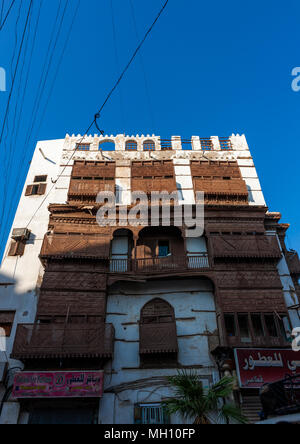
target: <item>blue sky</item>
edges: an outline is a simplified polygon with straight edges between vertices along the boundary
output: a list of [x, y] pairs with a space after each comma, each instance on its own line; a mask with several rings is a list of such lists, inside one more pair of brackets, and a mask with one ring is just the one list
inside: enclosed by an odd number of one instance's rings
[[[270, 211], [282, 212], [282, 221], [292, 224], [288, 236], [288, 247], [300, 250], [299, 201], [299, 126], [300, 92], [291, 91], [292, 69], [300, 65], [299, 0], [290, 0], [283, 2], [267, 0], [238, 1], [234, 0], [207, 2], [196, 0], [170, 0], [167, 8], [142, 50], [142, 57], [138, 57], [103, 112], [100, 124], [106, 133], [149, 134], [155, 133], [167, 138], [172, 135], [208, 137], [212, 135], [227, 136], [233, 133], [246, 134]], [[60, 0], [43, 0], [40, 23], [37, 32], [37, 44], [30, 59], [31, 39], [28, 43], [22, 78], [20, 69], [12, 102], [4, 140], [0, 147], [0, 212], [5, 209], [1, 227], [0, 256], [3, 249], [29, 166], [29, 162], [37, 140], [64, 138], [66, 133], [83, 133], [115, 81], [120, 70], [127, 62], [137, 44], [137, 33], [141, 37], [160, 9], [164, 0], [82, 0], [75, 24], [49, 102], [47, 100], [77, 0], [70, 0], [49, 72], [49, 76], [37, 112], [37, 120], [27, 140], [26, 136], [32, 125], [34, 103], [45, 60], [49, 55], [48, 45]], [[13, 10], [0, 34], [0, 65], [7, 71], [7, 89], [11, 84], [12, 68], [16, 61], [15, 47], [19, 46], [29, 0], [16, 0]], [[33, 12], [29, 36], [32, 38], [40, 0], [33, 0]], [[2, 125], [8, 93], [0, 92], [0, 119]], [[20, 112], [28, 64], [30, 68], [23, 108]], [[133, 5], [137, 29], [136, 31], [130, 1]], [[6, 8], [11, 1], [5, 0]], [[46, 114], [42, 111], [47, 103]]]

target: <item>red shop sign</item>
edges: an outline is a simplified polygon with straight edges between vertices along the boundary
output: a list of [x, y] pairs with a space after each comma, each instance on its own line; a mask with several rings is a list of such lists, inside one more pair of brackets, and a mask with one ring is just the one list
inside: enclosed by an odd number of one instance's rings
[[88, 372], [84, 371], [80, 372], [24, 372], [16, 374], [14, 378], [13, 397], [17, 399], [22, 398], [84, 398], [98, 398], [102, 397], [103, 391], [103, 371]]
[[240, 388], [261, 388], [264, 384], [276, 382], [284, 379], [288, 375], [295, 375], [300, 373], [300, 352], [298, 353], [291, 350], [277, 349], [235, 349], [235, 359], [239, 380]]

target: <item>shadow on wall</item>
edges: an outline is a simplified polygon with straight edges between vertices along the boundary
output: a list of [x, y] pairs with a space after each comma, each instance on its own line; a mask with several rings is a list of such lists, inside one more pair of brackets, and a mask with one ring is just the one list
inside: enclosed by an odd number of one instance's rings
[[16, 280], [5, 274], [0, 272], [0, 352], [0, 418], [3, 405], [3, 403], [10, 400], [15, 372], [16, 373], [22, 371], [23, 367], [22, 363], [10, 359], [10, 356], [12, 349], [16, 330], [19, 319], [27, 313], [22, 311], [22, 300], [24, 295], [15, 292]]

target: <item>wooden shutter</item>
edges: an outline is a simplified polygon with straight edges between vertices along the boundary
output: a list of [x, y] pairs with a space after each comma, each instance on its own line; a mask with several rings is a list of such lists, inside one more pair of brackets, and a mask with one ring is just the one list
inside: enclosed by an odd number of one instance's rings
[[8, 256], [16, 256], [18, 243], [16, 241], [12, 241], [10, 245], [9, 252], [8, 251]]
[[14, 241], [14, 239], [11, 243], [10, 248], [8, 254], [8, 256], [23, 256], [25, 249], [25, 241]]
[[30, 186], [27, 186], [25, 194], [25, 196], [31, 196], [33, 191], [33, 185], [28, 185]]
[[38, 190], [38, 195], [44, 195], [46, 191], [47, 184], [40, 184]]
[[18, 241], [17, 244], [17, 250], [16, 255], [18, 256], [22, 256], [24, 255], [25, 247], [26, 244], [25, 241]]

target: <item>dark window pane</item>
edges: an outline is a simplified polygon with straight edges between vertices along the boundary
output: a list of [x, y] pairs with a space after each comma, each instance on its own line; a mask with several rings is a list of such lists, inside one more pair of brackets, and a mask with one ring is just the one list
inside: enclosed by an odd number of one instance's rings
[[248, 342], [251, 341], [250, 333], [249, 328], [249, 324], [248, 315], [246, 314], [239, 314], [238, 316], [238, 320], [240, 332], [240, 336], [242, 341], [244, 342]]
[[265, 321], [267, 329], [269, 336], [274, 337], [278, 337], [278, 333], [277, 332], [275, 320], [273, 315], [265, 315]]
[[45, 175], [43, 176], [36, 176], [34, 180], [34, 183], [46, 182], [47, 180], [47, 176]]
[[167, 241], [160, 241], [159, 244], [159, 257], [167, 257], [170, 253], [170, 249], [169, 242]]
[[233, 337], [237, 336], [235, 320], [235, 316], [232, 314], [227, 314], [224, 316], [225, 320], [225, 325], [226, 331], [228, 336]]
[[39, 193], [39, 185], [34, 185], [32, 188], [32, 195], [38, 195]]
[[260, 314], [252, 314], [251, 317], [253, 330], [255, 337], [260, 337], [264, 336], [264, 331], [261, 316]]

